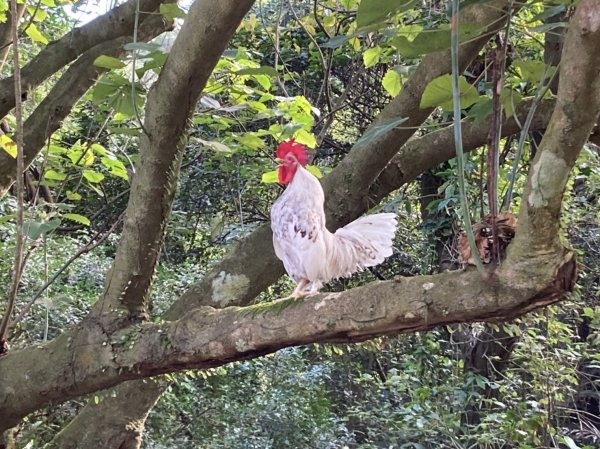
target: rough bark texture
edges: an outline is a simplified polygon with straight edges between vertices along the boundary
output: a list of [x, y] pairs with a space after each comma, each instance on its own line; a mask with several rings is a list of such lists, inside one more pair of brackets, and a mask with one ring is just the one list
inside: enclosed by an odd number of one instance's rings
[[[100, 44], [88, 50], [64, 73], [45, 98], [26, 120], [24, 126], [24, 151], [25, 167], [29, 166], [44, 146], [49, 138], [60, 126], [78, 100], [86, 93], [107, 70], [93, 65], [94, 60], [101, 55], [117, 57], [124, 53], [123, 45], [131, 41], [131, 37], [123, 36]], [[5, 194], [16, 179], [16, 160], [4, 151], [0, 151], [0, 197]], [[160, 16], [155, 16], [146, 20], [139, 29], [139, 41], [147, 41], [170, 29], [172, 24], [165, 22]]]

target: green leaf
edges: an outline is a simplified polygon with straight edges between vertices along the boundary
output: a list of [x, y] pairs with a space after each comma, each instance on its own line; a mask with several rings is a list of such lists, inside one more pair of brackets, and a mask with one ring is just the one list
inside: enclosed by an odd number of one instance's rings
[[401, 88], [401, 78], [398, 72], [393, 69], [389, 69], [382, 79], [382, 84], [387, 93], [394, 98], [400, 92]]
[[45, 178], [48, 179], [61, 181], [66, 179], [67, 177], [68, 176], [64, 173], [60, 173], [54, 170], [50, 169], [45, 172], [44, 175]]
[[263, 66], [255, 68], [246, 68], [231, 72], [235, 75], [262, 75], [277, 76], [278, 72], [274, 67], [268, 66]]
[[376, 47], [367, 49], [363, 55], [363, 59], [365, 67], [366, 68], [372, 67], [378, 63], [382, 52], [382, 48], [378, 46]]
[[304, 129], [299, 129], [294, 135], [294, 139], [299, 143], [303, 144], [310, 148], [314, 148], [318, 145], [314, 134], [309, 132]]
[[101, 163], [108, 169], [109, 169], [111, 174], [126, 180], [128, 180], [128, 174], [124, 164], [113, 156], [113, 158], [107, 156], [101, 157]]
[[492, 99], [488, 97], [481, 97], [471, 108], [467, 113], [467, 117], [471, 118], [474, 124], [478, 125], [490, 115], [492, 111], [493, 107]]
[[67, 199], [68, 199], [72, 201], [78, 201], [82, 199], [82, 197], [79, 193], [70, 191], [71, 190], [67, 190], [66, 195]]
[[89, 182], [94, 183], [98, 183], [102, 181], [105, 177], [103, 174], [96, 172], [92, 170], [83, 170], [83, 175]]
[[254, 133], [250, 132], [236, 138], [243, 145], [251, 149], [256, 150], [265, 146], [264, 141], [257, 136]]
[[316, 177], [318, 178], [322, 178], [323, 176], [322, 172], [320, 170], [317, 166], [313, 165], [307, 165], [305, 168], [312, 174]]
[[175, 3], [170, 3], [164, 4], [164, 3], [160, 5], [159, 10], [160, 14], [164, 16], [167, 20], [172, 20], [176, 18], [186, 18], [186, 13]]
[[78, 142], [72, 148], [68, 150], [67, 155], [73, 164], [88, 166], [92, 165], [95, 159], [92, 149], [86, 149], [82, 147]]
[[512, 117], [515, 113], [515, 111], [518, 106], [522, 101], [522, 95], [514, 89], [504, 88], [501, 92], [500, 96], [500, 100], [501, 104], [504, 109], [505, 115], [507, 119]]
[[278, 172], [279, 171], [275, 170], [274, 171], [270, 171], [262, 174], [261, 181], [263, 183], [275, 183], [279, 182], [278, 176]]
[[40, 222], [28, 220], [24, 222], [24, 231], [29, 238], [33, 240], [37, 240], [40, 236], [53, 230], [57, 228], [62, 222], [58, 219], [54, 219], [46, 222]]
[[73, 213], [66, 213], [61, 216], [67, 219], [78, 223], [86, 226], [90, 226], [91, 222], [88, 218], [82, 215]]
[[0, 137], [0, 146], [12, 157], [16, 159], [17, 155], [17, 145], [10, 137], [5, 134], [1, 134]]
[[[411, 41], [406, 37], [401, 35], [392, 40], [391, 43], [402, 55], [408, 58], [415, 58], [427, 54], [445, 49], [450, 47], [451, 36], [451, 32], [447, 25], [443, 25], [439, 29], [433, 30], [426, 30], [421, 32]], [[463, 42], [474, 37], [479, 34], [482, 30], [481, 26], [470, 24], [461, 24], [459, 31], [459, 42]]]
[[381, 124], [374, 127], [369, 130], [355, 143], [354, 147], [360, 147], [365, 145], [381, 137], [401, 124], [405, 122], [408, 118], [400, 117], [386, 121]]
[[231, 153], [233, 152], [230, 147], [220, 142], [214, 141], [209, 141], [201, 139], [198, 139], [201, 144], [212, 149], [217, 152], [224, 153]]
[[103, 68], [110, 69], [118, 69], [124, 67], [125, 63], [122, 61], [120, 59], [105, 55], [100, 55], [94, 60], [93, 65]]
[[[452, 105], [453, 95], [451, 81], [451, 75], [446, 74], [432, 80], [426, 87], [421, 99], [420, 108], [436, 107], [439, 106], [446, 110], [452, 110]], [[460, 92], [461, 108], [464, 109], [472, 105], [478, 101], [480, 97], [476, 89], [471, 85], [467, 81], [462, 75], [459, 79], [459, 88]]]
[[580, 446], [578, 446], [572, 438], [566, 435], [564, 435], [563, 438], [565, 443], [568, 447], [570, 449], [581, 449]]
[[12, 213], [14, 214], [8, 214], [1, 216], [0, 217], [0, 225], [8, 222], [16, 218], [16, 214]]
[[31, 23], [27, 28], [25, 32], [34, 42], [40, 43], [45, 45], [49, 42], [47, 38], [41, 33], [35, 25], [35, 24]]
[[[514, 61], [513, 65], [518, 68], [520, 73], [523, 80], [536, 84], [539, 83], [546, 67], [545, 63], [539, 61], [529, 60], [527, 61]], [[556, 67], [550, 67], [546, 73], [546, 78], [550, 78], [556, 70]]]
[[386, 20], [391, 16], [407, 10], [413, 7], [419, 0], [362, 0], [358, 7], [357, 16], [357, 25], [359, 28], [374, 24], [380, 23]]

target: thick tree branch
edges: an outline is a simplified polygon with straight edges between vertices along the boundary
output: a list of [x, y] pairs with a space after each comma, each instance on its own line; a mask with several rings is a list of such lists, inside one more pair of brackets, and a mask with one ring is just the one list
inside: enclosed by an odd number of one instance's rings
[[[41, 103], [26, 120], [24, 138], [25, 145], [24, 150], [25, 164], [26, 168], [32, 162], [44, 146], [47, 140], [59, 127], [76, 103], [98, 79], [107, 70], [93, 65], [94, 60], [102, 54], [116, 57], [124, 53], [123, 45], [132, 40], [128, 35], [98, 45], [86, 51], [61, 77]], [[0, 196], [5, 195], [16, 178], [16, 162], [6, 151], [0, 151]], [[158, 16], [153, 16], [144, 22], [140, 28], [138, 37], [140, 41], [147, 41], [170, 29], [171, 25]]]
[[560, 257], [548, 253], [543, 272], [526, 283], [515, 282], [509, 277], [503, 277], [493, 284], [485, 282], [477, 272], [454, 271], [431, 276], [423, 276], [376, 283], [339, 293], [322, 294], [306, 300], [295, 300], [243, 308], [232, 307], [223, 309], [204, 307], [190, 311], [180, 320], [158, 324], [140, 324], [109, 335], [99, 321], [88, 320], [78, 328], [67, 332], [49, 344], [11, 353], [0, 360], [0, 419], [0, 431], [11, 426], [28, 413], [51, 401], [61, 401], [113, 386], [120, 382], [179, 370], [208, 368], [273, 352], [281, 348], [315, 342], [356, 342], [382, 335], [430, 329], [438, 325], [456, 322], [511, 319], [539, 307], [555, 302], [574, 286], [575, 266], [572, 253], [565, 253]]
[[[75, 29], [58, 40], [50, 43], [22, 69], [22, 87], [24, 92], [38, 86], [51, 75], [67, 65], [88, 50], [108, 41], [121, 37], [132, 35], [135, 18], [136, 4], [138, 0], [129, 0], [81, 27]], [[0, 118], [4, 117], [14, 106], [13, 78], [11, 77], [0, 80]], [[139, 19], [141, 23], [153, 15], [161, 3], [166, 3], [166, 0], [139, 0], [141, 15]]]
[[253, 4], [253, 0], [215, 2], [207, 0], [197, 0], [192, 6], [156, 82], [150, 90], [146, 104], [144, 130], [140, 138], [140, 163], [133, 181], [122, 234], [114, 264], [107, 276], [105, 293], [92, 313], [93, 317], [108, 314], [112, 325], [119, 325], [118, 320], [113, 321], [114, 313], [119, 314], [125, 305], [130, 316], [141, 317], [145, 314], [146, 303], [163, 237], [165, 225], [169, 216], [178, 178], [181, 156], [186, 144], [185, 139], [189, 118], [195, 107], [198, 98], [207, 80], [242, 18]]
[[510, 253], [513, 258], [530, 259], [538, 254], [543, 254], [561, 247], [559, 236], [560, 216], [563, 196], [570, 172], [581, 149], [587, 140], [600, 113], [600, 11], [597, 0], [583, 0], [579, 4], [569, 26], [563, 51], [556, 105], [549, 124], [532, 164], [521, 206], [514, 244], [510, 245]]

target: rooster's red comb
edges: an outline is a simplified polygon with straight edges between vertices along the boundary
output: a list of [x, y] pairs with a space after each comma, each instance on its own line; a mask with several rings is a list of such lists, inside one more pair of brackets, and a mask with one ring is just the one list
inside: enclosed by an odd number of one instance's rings
[[276, 155], [279, 159], [283, 159], [291, 152], [301, 165], [304, 166], [308, 163], [309, 159], [309, 155], [307, 150], [305, 146], [299, 143], [296, 143], [294, 139], [290, 139], [283, 142], [278, 146], [276, 151]]

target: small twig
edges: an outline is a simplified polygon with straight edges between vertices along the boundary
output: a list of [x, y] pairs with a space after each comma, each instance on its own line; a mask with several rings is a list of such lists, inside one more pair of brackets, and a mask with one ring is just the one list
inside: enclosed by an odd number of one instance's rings
[[19, 53], [18, 26], [17, 0], [11, 0], [11, 13], [14, 19], [11, 24], [12, 28], [13, 48], [13, 61], [15, 101], [16, 139], [17, 147], [17, 168], [16, 185], [17, 201], [15, 254], [13, 272], [13, 280], [4, 315], [0, 324], [0, 355], [9, 351], [8, 338], [8, 327], [15, 303], [21, 277], [24, 245], [24, 181], [23, 177], [24, 167], [23, 140], [23, 128], [21, 80]]

